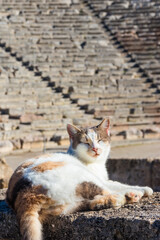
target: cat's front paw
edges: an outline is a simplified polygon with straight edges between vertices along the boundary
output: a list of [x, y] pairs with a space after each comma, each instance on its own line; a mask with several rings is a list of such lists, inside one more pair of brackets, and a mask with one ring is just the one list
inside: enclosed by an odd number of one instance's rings
[[127, 204], [128, 203], [132, 203], [139, 202], [142, 197], [148, 197], [153, 194], [153, 190], [149, 187], [139, 187], [138, 189], [134, 189], [128, 190], [125, 194]]
[[153, 194], [153, 190], [149, 187], [144, 187], [142, 188], [144, 192], [143, 196], [149, 197], [150, 196]]
[[128, 191], [125, 195], [127, 204], [128, 203], [134, 203], [139, 202], [143, 195], [144, 194], [140, 191], [134, 190], [130, 190], [132, 191]]

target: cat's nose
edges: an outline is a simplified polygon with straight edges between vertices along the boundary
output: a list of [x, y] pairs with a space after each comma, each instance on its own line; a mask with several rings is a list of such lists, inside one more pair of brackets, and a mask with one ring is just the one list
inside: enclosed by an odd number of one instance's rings
[[92, 148], [92, 149], [96, 154], [98, 150], [98, 148]]

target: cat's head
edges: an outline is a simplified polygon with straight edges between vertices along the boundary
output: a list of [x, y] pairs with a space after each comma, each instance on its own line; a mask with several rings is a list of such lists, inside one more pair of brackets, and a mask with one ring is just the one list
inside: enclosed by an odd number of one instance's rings
[[109, 119], [104, 119], [99, 125], [94, 127], [82, 129], [80, 129], [73, 125], [69, 124], [67, 125], [67, 129], [70, 139], [71, 144], [70, 147], [70, 151], [75, 155], [82, 161], [86, 163], [91, 163], [97, 161], [106, 161], [110, 151], [110, 133], [109, 129], [110, 125]]

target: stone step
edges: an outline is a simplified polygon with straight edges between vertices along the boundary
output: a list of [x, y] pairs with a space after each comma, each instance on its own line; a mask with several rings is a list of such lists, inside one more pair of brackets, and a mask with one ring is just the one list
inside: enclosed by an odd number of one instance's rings
[[145, 113], [152, 113], [156, 112], [159, 113], [160, 111], [160, 104], [155, 104], [157, 105], [153, 105], [147, 106], [147, 105], [143, 107], [144, 114]]
[[[93, 13], [97, 14], [97, 16], [102, 17], [105, 25], [107, 26], [116, 37], [118, 39], [118, 43], [122, 45], [134, 58], [141, 65], [148, 63], [149, 68], [146, 68], [147, 72], [151, 72], [152, 65], [150, 62], [155, 60], [155, 55], [158, 56], [159, 54], [159, 48], [157, 48], [158, 44], [158, 38], [156, 37], [158, 24], [158, 19], [154, 16], [156, 16], [156, 9], [153, 2], [148, 8], [145, 8], [145, 3], [142, 3], [141, 6], [138, 6], [139, 2], [129, 5], [130, 7], [125, 8], [124, 6], [119, 7], [116, 3], [108, 7], [104, 14], [103, 3], [101, 6], [101, 2], [95, 4], [95, 1], [88, 1], [91, 7], [92, 7]], [[133, 25], [136, 26], [136, 30], [134, 34], [133, 30]], [[156, 7], [159, 7], [159, 3], [158, 5], [156, 1]], [[153, 76], [151, 77], [155, 78], [158, 76]], [[149, 4], [151, 3], [146, 3]]]
[[[138, 104], [136, 103], [141, 104], [150, 103], [154, 104], [158, 103], [157, 99], [153, 97], [149, 96], [147, 97], [137, 97], [123, 98], [107, 99], [99, 99], [98, 104], [100, 105], [104, 104], [102, 105], [113, 105], [130, 104]], [[86, 99], [80, 98], [82, 99], [78, 99], [77, 102], [79, 106], [88, 105], [95, 104], [96, 106], [98, 99], [92, 98]]]
[[[0, 12], [3, 12], [4, 5], [9, 17], [2, 19], [4, 27], [0, 27], [0, 32], [2, 37], [1, 44], [3, 49], [0, 53], [3, 65], [7, 71], [7, 76], [10, 80], [10, 88], [1, 91], [7, 93], [9, 98], [14, 97], [16, 104], [18, 105], [19, 94], [24, 98], [23, 107], [25, 111], [23, 113], [21, 104], [19, 105], [20, 109], [16, 109], [16, 105], [11, 101], [8, 101], [8, 105], [4, 106], [5, 102], [2, 101], [2, 113], [9, 113], [12, 118], [28, 111], [34, 114], [39, 114], [43, 117], [43, 121], [39, 124], [40, 128], [47, 125], [47, 121], [54, 120], [76, 121], [74, 116], [78, 117], [77, 122], [84, 124], [86, 117], [85, 113], [90, 113], [87, 118], [91, 119], [114, 114], [117, 121], [125, 123], [130, 115], [136, 116], [136, 123], [138, 122], [137, 113], [143, 118], [143, 109], [147, 115], [149, 110], [153, 113], [159, 112], [158, 103], [158, 94], [154, 94], [156, 91], [159, 73], [156, 68], [147, 69], [148, 73], [155, 79], [151, 82], [147, 82], [147, 77], [142, 75], [147, 66], [157, 66], [151, 62], [139, 71], [140, 64], [147, 62], [150, 57], [146, 55], [147, 47], [154, 44], [154, 39], [149, 38], [147, 44], [144, 36], [138, 35], [147, 33], [147, 22], [136, 13], [132, 14], [132, 5], [126, 8], [119, 1], [113, 4], [102, 1], [87, 1], [95, 12], [91, 12], [79, 1], [67, 4], [58, 2], [48, 1], [44, 4], [36, 1], [28, 3], [15, 2], [10, 10], [10, 3], [5, 2]], [[105, 32], [100, 23], [94, 18], [93, 13], [99, 14], [103, 10], [113, 12], [112, 17], [116, 16], [118, 20], [114, 20], [108, 16], [104, 17], [104, 22], [111, 30], [114, 35]], [[117, 45], [112, 44], [114, 37], [119, 39], [119, 43], [122, 42], [132, 51], [142, 58], [137, 62], [138, 57], [134, 58], [136, 62], [131, 61], [131, 57], [121, 50], [117, 50]], [[133, 20], [136, 15], [136, 24], [141, 27], [141, 32], [137, 28], [138, 39], [143, 39], [144, 48], [140, 49], [138, 43], [133, 49], [133, 44], [137, 43], [136, 38], [130, 33], [133, 29]], [[127, 14], [129, 11], [128, 24], [122, 26], [124, 19], [118, 19], [119, 15]], [[148, 48], [149, 54], [159, 54], [158, 50]], [[143, 10], [139, 7], [137, 11], [143, 15], [146, 10], [148, 14], [151, 8]], [[155, 105], [155, 109], [146, 110], [148, 105], [150, 106]], [[14, 74], [13, 65], [19, 70]], [[79, 107], [85, 109], [80, 112]], [[6, 89], [5, 82], [6, 81], [2, 81]], [[26, 101], [29, 96], [30, 102]], [[63, 130], [63, 123], [60, 129]], [[151, 33], [147, 35], [151, 38]], [[26, 126], [22, 126], [24, 130]], [[73, 106], [71, 102], [75, 103]]]
[[141, 120], [149, 123], [153, 122], [151, 123], [160, 123], [160, 113], [152, 113], [154, 114], [143, 113], [145, 114], [137, 115], [136, 114], [128, 116], [128, 121], [133, 121], [133, 122], [137, 120], [139, 121]]

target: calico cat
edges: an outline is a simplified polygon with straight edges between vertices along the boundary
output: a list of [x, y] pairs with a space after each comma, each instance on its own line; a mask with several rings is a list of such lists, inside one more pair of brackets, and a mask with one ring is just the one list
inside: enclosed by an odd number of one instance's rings
[[80, 129], [75, 126], [68, 124], [67, 129], [70, 139], [70, 146], [67, 153], [62, 153], [46, 154], [26, 161], [17, 168], [13, 174], [10, 180], [6, 199], [8, 203], [14, 210], [16, 214], [23, 240], [42, 240], [42, 223], [47, 219], [49, 215], [57, 215], [73, 213], [75, 212], [89, 210], [96, 210], [109, 207], [118, 208], [122, 206], [126, 203], [138, 202], [143, 196], [148, 196], [153, 193], [152, 189], [148, 187], [131, 186], [108, 180], [108, 176], [106, 168], [106, 163], [110, 150], [110, 141], [109, 120], [105, 119], [97, 126], [85, 129]]

